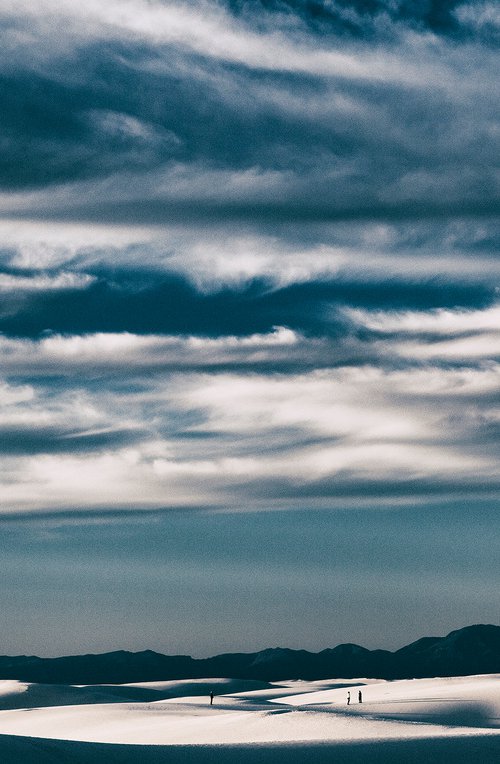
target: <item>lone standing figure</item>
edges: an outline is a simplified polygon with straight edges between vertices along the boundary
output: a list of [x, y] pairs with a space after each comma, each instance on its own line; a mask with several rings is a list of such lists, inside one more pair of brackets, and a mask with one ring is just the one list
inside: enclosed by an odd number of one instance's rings
[[361, 705], [362, 701], [362, 694], [361, 689], [358, 693], [358, 701]]
[[350, 705], [351, 695], [349, 691], [347, 694], [347, 705]]
[[213, 705], [214, 694], [212, 690], [210, 693], [210, 705]]

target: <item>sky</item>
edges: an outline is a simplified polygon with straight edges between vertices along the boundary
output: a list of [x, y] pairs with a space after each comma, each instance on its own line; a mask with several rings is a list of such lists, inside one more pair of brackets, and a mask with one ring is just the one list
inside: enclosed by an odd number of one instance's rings
[[54, 655], [124, 648], [205, 655], [279, 645], [319, 650], [345, 641], [393, 649], [426, 634], [442, 634], [474, 622], [498, 623], [500, 403], [499, 112], [498, 81], [500, 13], [495, 2], [448, 0], [92, 0], [0, 0], [0, 607], [6, 618], [0, 653]]

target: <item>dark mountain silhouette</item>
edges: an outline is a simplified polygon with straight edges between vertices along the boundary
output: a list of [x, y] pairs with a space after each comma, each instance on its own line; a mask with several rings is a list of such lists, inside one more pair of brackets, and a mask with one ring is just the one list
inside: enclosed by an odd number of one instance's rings
[[0, 678], [52, 684], [86, 684], [117, 683], [224, 676], [239, 679], [256, 679], [264, 681], [277, 681], [287, 679], [320, 679], [365, 677], [389, 679], [435, 676], [454, 676], [485, 673], [500, 673], [500, 625], [474, 625], [452, 632], [445, 637], [431, 637], [423, 638], [394, 652], [367, 649], [354, 644], [344, 644], [317, 653], [281, 648], [268, 649], [255, 653], [222, 654], [208, 659], [194, 659], [185, 655], [167, 656], [148, 650], [136, 653], [120, 651], [97, 655], [70, 656], [50, 659], [33, 656], [0, 657]]

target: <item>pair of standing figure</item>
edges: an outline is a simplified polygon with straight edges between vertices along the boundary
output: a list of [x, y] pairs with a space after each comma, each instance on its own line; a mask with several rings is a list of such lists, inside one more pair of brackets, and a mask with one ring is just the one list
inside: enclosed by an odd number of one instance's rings
[[[358, 702], [361, 703], [362, 703], [362, 693], [360, 689], [358, 692]], [[351, 699], [351, 694], [352, 693], [348, 692], [347, 697], [347, 705], [350, 705]]]

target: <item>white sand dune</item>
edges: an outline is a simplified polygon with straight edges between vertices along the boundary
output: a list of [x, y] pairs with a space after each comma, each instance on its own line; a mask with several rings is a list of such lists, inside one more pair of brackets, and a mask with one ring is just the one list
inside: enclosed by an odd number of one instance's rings
[[[500, 675], [396, 681], [354, 680], [323, 682], [295, 682], [272, 684], [224, 679], [193, 680], [84, 687], [44, 686], [18, 682], [0, 682], [0, 761], [4, 764], [15, 762], [159, 762], [189, 762], [195, 764], [216, 760], [222, 762], [319, 762], [368, 761], [392, 762], [481, 762], [500, 761]], [[126, 700], [127, 692], [153, 693], [152, 698], [141, 702]], [[213, 707], [207, 698], [211, 689], [216, 695]], [[352, 705], [346, 706], [347, 690], [351, 691]], [[363, 692], [363, 704], [357, 704], [358, 690]], [[112, 702], [114, 690], [120, 693], [119, 702]], [[59, 693], [62, 702], [55, 705]], [[99, 701], [99, 692], [107, 701]]]
[[[344, 711], [365, 718], [367, 714], [373, 719], [399, 720], [458, 726], [463, 724], [467, 727], [494, 728], [500, 729], [500, 675], [483, 675], [476, 677], [458, 677], [435, 679], [406, 680], [394, 682], [375, 682], [366, 679], [367, 685], [351, 690], [352, 704]], [[346, 691], [332, 690], [302, 693], [279, 697], [279, 703], [295, 706], [320, 706], [326, 704], [338, 704], [346, 701]], [[362, 704], [357, 703], [358, 690], [362, 691]]]

